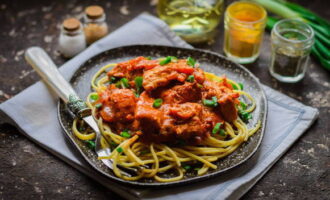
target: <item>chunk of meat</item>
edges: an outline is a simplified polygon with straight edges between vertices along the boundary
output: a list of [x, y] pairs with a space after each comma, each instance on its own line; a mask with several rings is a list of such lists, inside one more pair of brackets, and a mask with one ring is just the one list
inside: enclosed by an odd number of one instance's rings
[[182, 74], [174, 70], [173, 69], [172, 67], [168, 66], [163, 66], [155, 68], [144, 72], [143, 77], [143, 86], [146, 91], [150, 91], [156, 89], [156, 88], [168, 85], [171, 81], [176, 80], [182, 82], [186, 81], [187, 76], [186, 74]]
[[177, 103], [194, 102], [199, 101], [201, 98], [201, 89], [197, 84], [196, 82], [192, 83], [188, 82], [186, 82], [182, 85], [177, 85], [169, 89], [163, 91], [160, 95], [164, 102], [165, 103], [171, 104], [172, 103]]
[[203, 118], [204, 125], [207, 131], [211, 133], [212, 130], [214, 126], [218, 123], [223, 123], [224, 121], [220, 113], [215, 112], [211, 109], [213, 108], [205, 107], [204, 105], [203, 110], [203, 114], [202, 118]]
[[162, 114], [161, 110], [153, 107], [153, 105], [154, 99], [149, 96], [147, 92], [142, 92], [136, 106], [135, 119], [136, 119], [138, 124], [142, 129], [144, 133], [154, 132], [155, 133], [159, 132], [160, 126], [161, 128], [162, 118]]
[[181, 104], [170, 105], [165, 113], [166, 114], [160, 133], [163, 134], [173, 134], [177, 138], [187, 140], [192, 140], [196, 137], [202, 138], [206, 136], [206, 130], [203, 124], [202, 113], [202, 108], [203, 106], [197, 103], [185, 103]]
[[239, 96], [239, 94], [235, 92], [231, 89], [227, 87], [222, 83], [217, 82], [205, 81], [203, 86], [203, 91], [202, 93], [203, 99], [210, 99], [214, 96], [217, 97], [218, 102], [220, 110], [221, 113], [225, 120], [231, 122], [237, 118], [237, 110], [235, 106], [235, 101]]
[[163, 66], [156, 67], [152, 69], [145, 71], [143, 76], [144, 80], [143, 82], [143, 86], [146, 91], [150, 91], [155, 89], [159, 87], [162, 87], [168, 85], [171, 81], [175, 80], [180, 82], [184, 82], [186, 80], [187, 76], [193, 74], [195, 71], [195, 69], [188, 65], [187, 65], [185, 60], [180, 60], [177, 62], [172, 62]]
[[110, 71], [106, 74], [110, 77], [124, 78], [122, 77], [124, 77], [130, 80], [132, 80], [137, 76], [142, 76], [144, 67], [150, 61], [143, 57], [137, 57], [137, 58], [124, 62], [119, 63]]
[[134, 120], [134, 116], [136, 103], [136, 98], [132, 90], [126, 89], [110, 88], [112, 89], [107, 90], [102, 93], [101, 93], [99, 102], [103, 104], [103, 105], [100, 111], [100, 114], [103, 119], [108, 122], [131, 122]]

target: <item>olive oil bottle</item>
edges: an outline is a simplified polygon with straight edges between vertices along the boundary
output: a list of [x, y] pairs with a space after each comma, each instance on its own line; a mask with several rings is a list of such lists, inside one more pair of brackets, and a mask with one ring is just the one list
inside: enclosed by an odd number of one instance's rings
[[160, 18], [166, 22], [172, 30], [185, 40], [190, 43], [197, 43], [209, 41], [213, 39], [215, 31], [215, 29], [218, 25], [220, 21], [223, 10], [223, 0], [159, 0], [157, 7], [157, 11]]

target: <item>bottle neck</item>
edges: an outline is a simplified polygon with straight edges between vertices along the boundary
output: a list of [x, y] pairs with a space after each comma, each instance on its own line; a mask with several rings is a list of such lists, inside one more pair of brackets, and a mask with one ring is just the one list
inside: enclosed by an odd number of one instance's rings
[[105, 22], [105, 14], [104, 14], [98, 18], [94, 19], [93, 19], [87, 16], [89, 15], [85, 14], [84, 17], [84, 23], [86, 24], [91, 23], [100, 24]]
[[82, 27], [81, 24], [77, 30], [70, 31], [66, 30], [62, 25], [61, 32], [63, 34], [69, 36], [74, 36], [82, 34]]

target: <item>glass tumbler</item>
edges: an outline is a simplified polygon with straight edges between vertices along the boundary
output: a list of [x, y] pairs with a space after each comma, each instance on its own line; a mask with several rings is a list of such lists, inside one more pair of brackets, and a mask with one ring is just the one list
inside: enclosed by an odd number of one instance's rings
[[225, 31], [224, 52], [228, 58], [234, 61], [242, 64], [251, 63], [255, 61], [259, 55], [259, 51], [263, 36], [267, 18], [267, 13], [263, 7], [255, 3], [243, 1], [239, 1], [233, 3], [228, 6], [225, 13], [225, 17], [224, 21]]
[[309, 60], [309, 56], [312, 47], [314, 43], [314, 32], [312, 28], [307, 24], [301, 21], [296, 20], [292, 19], [286, 19], [280, 21], [275, 24], [272, 30], [271, 36], [272, 56], [271, 55], [270, 73], [273, 77], [282, 82], [292, 83], [297, 82], [303, 78], [305, 74]]
[[223, 10], [223, 0], [159, 0], [157, 6], [157, 11], [160, 18], [165, 21], [174, 32], [189, 43], [199, 43], [203, 42], [212, 41], [214, 37], [215, 33], [215, 29], [218, 25], [220, 21]]

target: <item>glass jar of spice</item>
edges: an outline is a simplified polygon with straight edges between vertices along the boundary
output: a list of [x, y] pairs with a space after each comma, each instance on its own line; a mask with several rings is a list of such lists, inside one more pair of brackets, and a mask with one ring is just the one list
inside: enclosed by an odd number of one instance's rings
[[86, 38], [87, 44], [91, 44], [101, 38], [108, 34], [108, 27], [105, 20], [106, 18], [103, 8], [99, 6], [95, 5], [92, 6], [90, 6], [85, 9], [84, 20], [84, 30]]
[[312, 28], [307, 24], [301, 21], [296, 20], [292, 19], [286, 19], [280, 21], [274, 25], [271, 35], [272, 55], [271, 59], [270, 72], [273, 77], [280, 81], [290, 83], [297, 82], [303, 78], [305, 74], [309, 60], [309, 55], [312, 47], [314, 43], [314, 32]]
[[65, 20], [64, 20], [62, 24], [61, 31], [59, 39], [59, 49], [61, 53], [64, 57], [70, 58], [74, 56], [82, 51], [86, 48], [86, 43], [85, 36], [83, 32], [82, 26], [79, 20], [78, 20], [74, 18], [70, 18]]
[[225, 27], [225, 32], [224, 51], [228, 58], [232, 60], [242, 64], [251, 63], [255, 61], [259, 55], [259, 51], [261, 44], [263, 36], [267, 18], [267, 13], [264, 8], [259, 5], [255, 3], [244, 1], [239, 1], [233, 3], [227, 7], [225, 14], [225, 19], [224, 23]]

